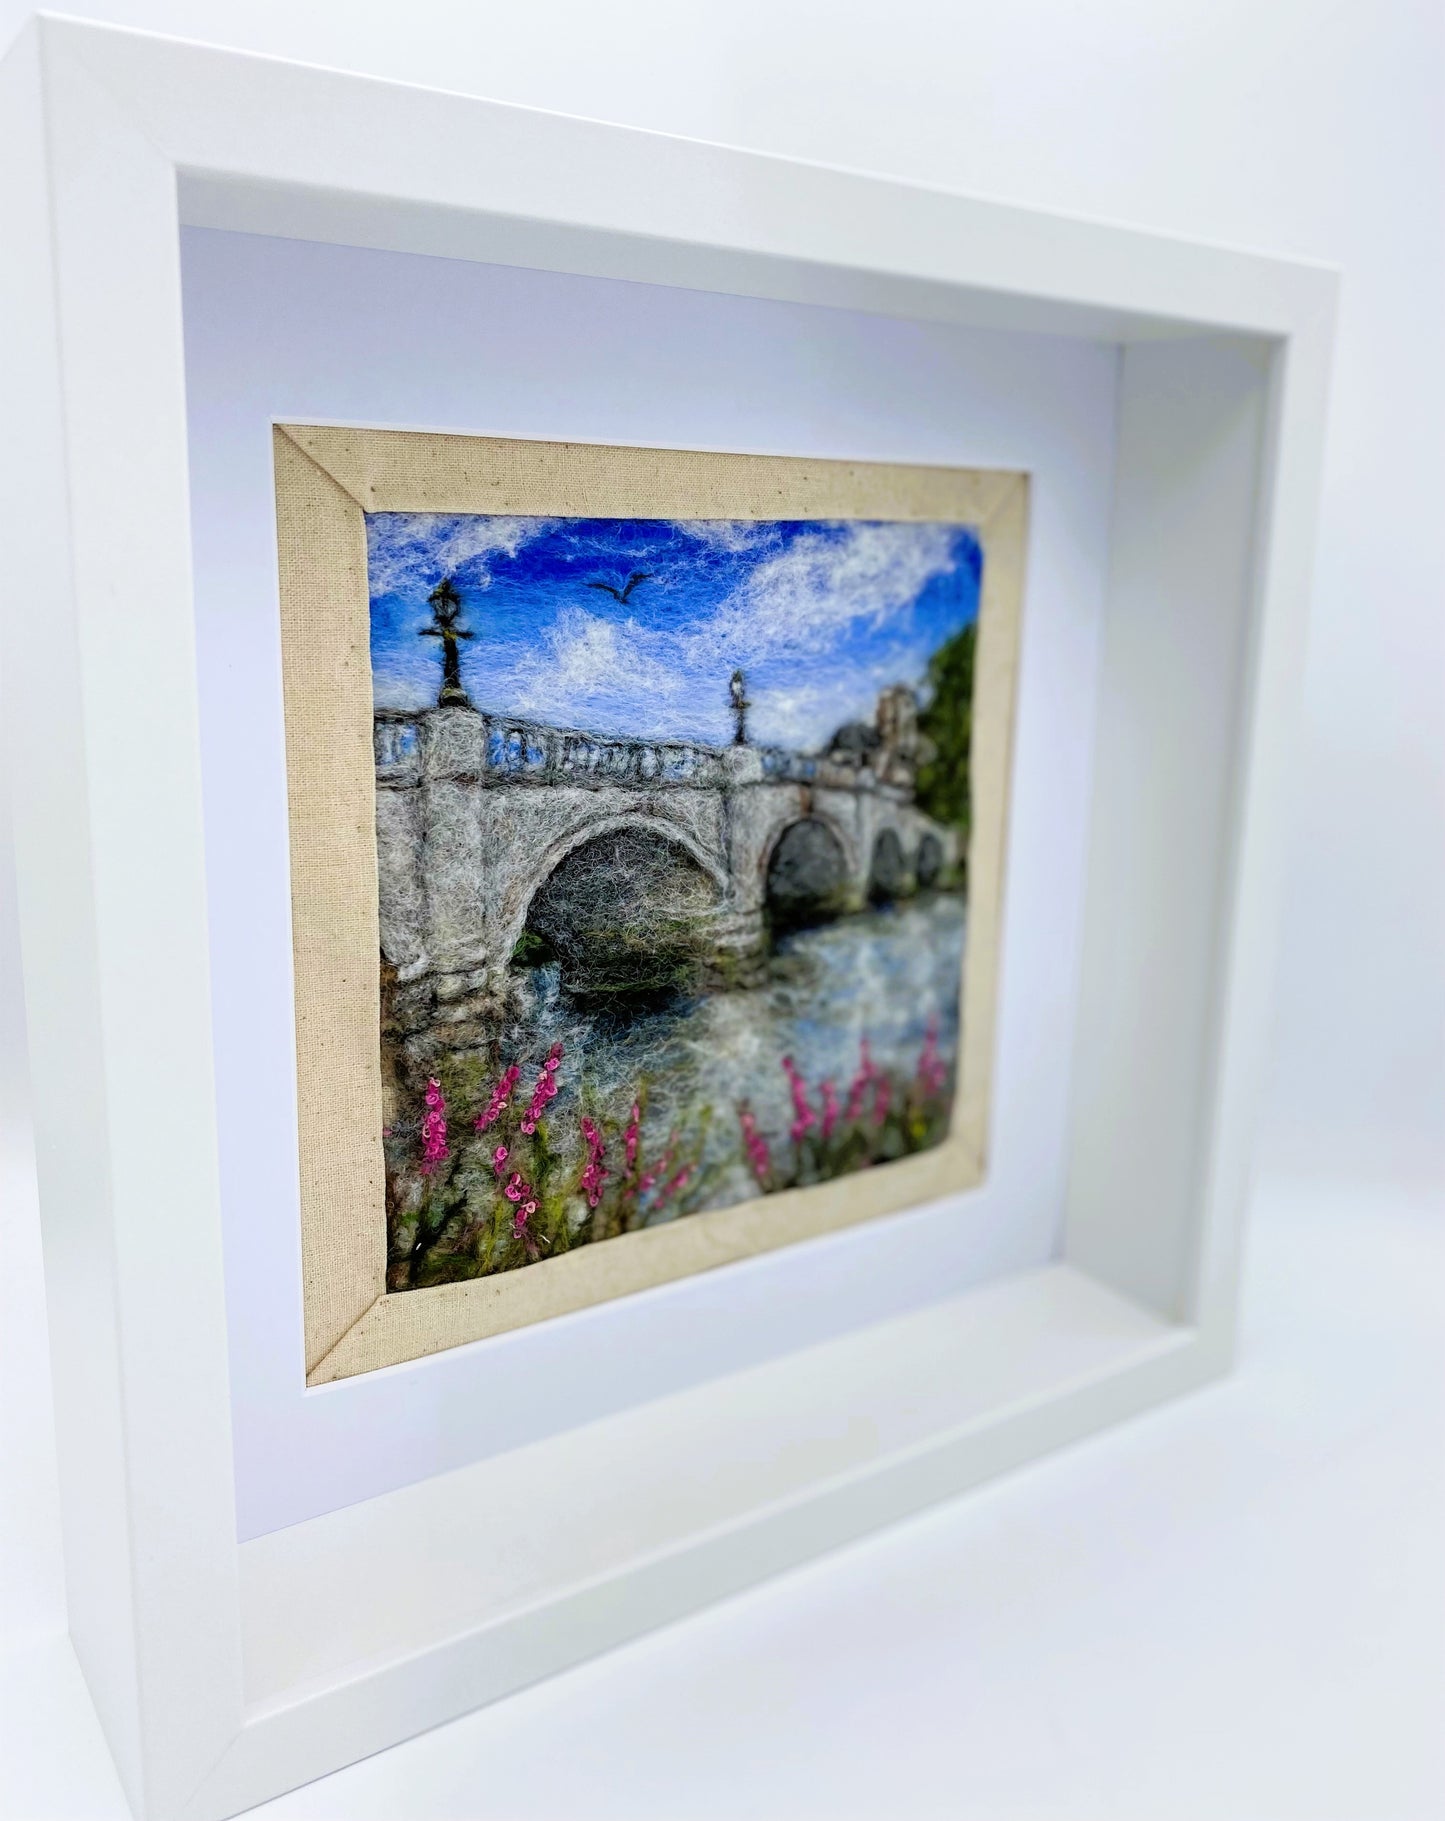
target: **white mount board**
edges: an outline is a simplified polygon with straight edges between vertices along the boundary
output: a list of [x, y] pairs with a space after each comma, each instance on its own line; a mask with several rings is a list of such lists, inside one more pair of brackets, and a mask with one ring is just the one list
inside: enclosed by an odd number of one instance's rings
[[[1106, 586], [1119, 352], [1107, 344], [909, 324], [849, 312], [190, 229], [183, 238], [198, 665], [238, 1523], [242, 1539], [609, 1414], [1053, 1258], [1060, 1241], [1068, 1161], [1072, 1040], [1078, 991], [1099, 640]], [[672, 446], [690, 439], [747, 451], [1020, 468], [1032, 474], [1028, 596], [1014, 762], [993, 1167], [985, 1189], [894, 1221], [588, 1314], [308, 1395], [296, 1367], [301, 1345], [288, 877], [273, 809], [285, 794], [268, 419], [274, 416]]]

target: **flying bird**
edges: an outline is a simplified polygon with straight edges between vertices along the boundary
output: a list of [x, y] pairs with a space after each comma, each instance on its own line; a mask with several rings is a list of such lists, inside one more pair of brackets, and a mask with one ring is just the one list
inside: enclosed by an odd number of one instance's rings
[[606, 582], [594, 581], [587, 582], [587, 586], [607, 592], [621, 604], [626, 604], [630, 595], [637, 586], [653, 578], [651, 574], [646, 572], [632, 572], [621, 591]]

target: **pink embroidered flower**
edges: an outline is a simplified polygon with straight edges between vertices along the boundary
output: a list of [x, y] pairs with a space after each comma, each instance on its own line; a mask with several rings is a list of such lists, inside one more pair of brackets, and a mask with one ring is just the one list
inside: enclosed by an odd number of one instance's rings
[[770, 1151], [766, 1140], [758, 1130], [755, 1117], [745, 1103], [737, 1109], [744, 1145], [753, 1174], [760, 1185], [765, 1186], [770, 1175], [771, 1167]]
[[507, 1105], [520, 1074], [520, 1069], [515, 1063], [507, 1067], [492, 1089], [486, 1108], [473, 1123], [478, 1132], [485, 1131], [498, 1119]]
[[559, 1042], [553, 1044], [540, 1072], [520, 1128], [525, 1135], [533, 1134], [548, 1104], [558, 1093], [557, 1077], [563, 1053], [563, 1045]]
[[495, 1173], [500, 1176], [509, 1156], [509, 1147], [504, 1144], [499, 1144], [494, 1149], [492, 1156], [492, 1162]]
[[531, 1237], [527, 1232], [529, 1223], [538, 1206], [534, 1189], [516, 1173], [509, 1181], [504, 1191], [505, 1196], [514, 1206], [512, 1229], [514, 1237], [527, 1236], [529, 1253], [535, 1254], [532, 1250]]
[[838, 1122], [840, 1110], [835, 1087], [830, 1077], [821, 1083], [820, 1088], [823, 1110], [821, 1125], [821, 1138], [826, 1143], [830, 1138]]
[[626, 1172], [629, 1177], [635, 1173], [640, 1137], [641, 1108], [639, 1102], [634, 1102], [631, 1107], [629, 1122], [624, 1133], [624, 1151]]
[[795, 1142], [800, 1141], [817, 1122], [817, 1117], [807, 1098], [806, 1085], [791, 1056], [784, 1056], [782, 1060], [782, 1067], [788, 1079], [791, 1091], [794, 1117], [789, 1134]]
[[590, 1118], [583, 1116], [581, 1123], [582, 1134], [588, 1149], [588, 1160], [583, 1170], [579, 1185], [587, 1200], [589, 1207], [596, 1208], [601, 1200], [602, 1184], [609, 1173], [603, 1166], [604, 1143], [600, 1130]]
[[653, 1166], [643, 1172], [637, 1186], [639, 1194], [646, 1194], [665, 1178], [670, 1169], [677, 1142], [677, 1135], [675, 1130], [669, 1133], [667, 1143], [661, 1155]]
[[547, 1242], [544, 1236], [540, 1238], [531, 1228], [531, 1218], [537, 1211], [538, 1203], [528, 1192], [530, 1197], [518, 1207], [513, 1217], [512, 1228], [513, 1237], [521, 1240], [529, 1261], [536, 1261], [540, 1256], [542, 1248]]
[[649, 1217], [666, 1206], [681, 1189], [685, 1187], [695, 1170], [692, 1163], [684, 1166], [661, 1187], [654, 1199], [649, 1212]]
[[860, 1065], [851, 1084], [845, 1115], [846, 1123], [855, 1124], [861, 1117], [867, 1090], [876, 1075], [871, 1058], [868, 1041], [865, 1035], [860, 1041]]
[[438, 1079], [430, 1078], [427, 1084], [425, 1095], [427, 1110], [421, 1123], [422, 1150], [421, 1173], [428, 1176], [449, 1157], [446, 1118], [446, 1104]]
[[917, 1082], [920, 1090], [928, 1098], [942, 1093], [948, 1076], [948, 1066], [939, 1053], [937, 1018], [930, 1019], [917, 1068]]

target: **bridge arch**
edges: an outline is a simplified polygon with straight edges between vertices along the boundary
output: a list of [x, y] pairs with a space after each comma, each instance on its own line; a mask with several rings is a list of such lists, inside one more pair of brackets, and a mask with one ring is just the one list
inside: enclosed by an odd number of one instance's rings
[[676, 824], [654, 816], [622, 814], [598, 818], [559, 836], [535, 858], [523, 896], [504, 933], [500, 958], [510, 958], [525, 930], [542, 939], [562, 964], [564, 981], [572, 991], [593, 993], [654, 992], [683, 984], [705, 958], [704, 924], [727, 899], [729, 879], [716, 858]]
[[766, 852], [763, 870], [764, 902], [769, 920], [775, 929], [784, 930], [827, 920], [847, 909], [853, 896], [853, 866], [847, 840], [831, 819], [814, 812], [793, 815], [778, 827]]
[[896, 829], [891, 826], [883, 826], [875, 837], [869, 862], [868, 897], [876, 903], [890, 903], [907, 892], [909, 882], [908, 871], [902, 842]]
[[728, 891], [729, 877], [719, 857], [701, 844], [691, 832], [674, 821], [641, 812], [623, 812], [587, 820], [561, 834], [537, 853], [509, 910], [505, 931], [514, 943], [525, 926], [532, 901], [537, 891], [573, 851], [603, 835], [622, 830], [632, 830], [682, 850], [709, 878], [721, 896]]
[[945, 854], [943, 844], [937, 835], [927, 830], [920, 837], [914, 864], [915, 878], [920, 891], [931, 891], [938, 883], [944, 870]]

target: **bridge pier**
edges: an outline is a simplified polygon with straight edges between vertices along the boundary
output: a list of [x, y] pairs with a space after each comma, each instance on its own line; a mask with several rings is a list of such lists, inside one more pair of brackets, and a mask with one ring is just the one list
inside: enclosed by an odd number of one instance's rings
[[705, 926], [705, 941], [712, 954], [706, 968], [721, 988], [750, 986], [759, 983], [764, 975], [769, 943], [766, 915], [759, 905], [749, 908], [727, 907], [713, 914]]
[[440, 1058], [470, 1049], [485, 1050], [521, 1009], [520, 983], [510, 967], [482, 966], [467, 969], [429, 970], [411, 981], [384, 975], [382, 1006], [383, 1024], [394, 1028], [402, 1054], [416, 1082], [423, 1080]]

